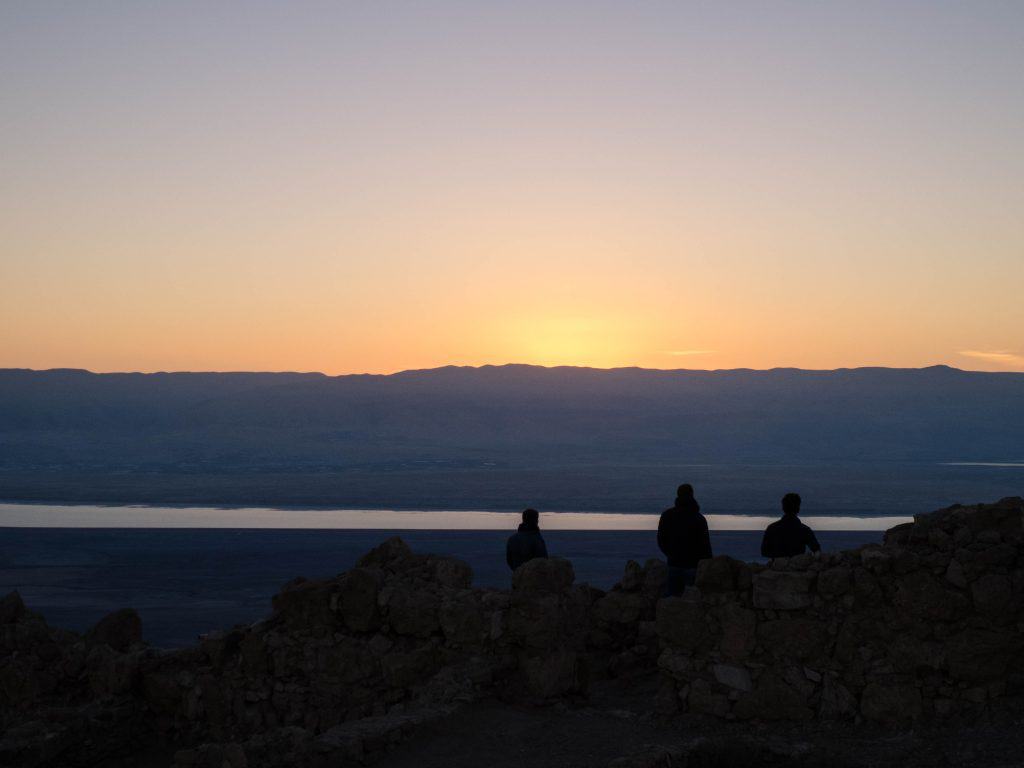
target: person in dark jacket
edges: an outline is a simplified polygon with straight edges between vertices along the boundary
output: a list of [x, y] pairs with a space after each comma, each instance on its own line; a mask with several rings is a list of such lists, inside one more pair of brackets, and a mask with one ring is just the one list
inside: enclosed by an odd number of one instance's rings
[[518, 531], [507, 539], [506, 554], [506, 559], [509, 566], [513, 571], [526, 562], [535, 558], [548, 558], [546, 546], [539, 530], [539, 514], [536, 509], [525, 509], [522, 515], [522, 522], [518, 527]]
[[777, 558], [798, 556], [808, 550], [814, 553], [819, 552], [821, 548], [811, 528], [804, 524], [798, 517], [801, 505], [801, 497], [795, 493], [788, 493], [782, 498], [783, 517], [766, 528], [761, 547], [761, 555], [768, 558]]
[[658, 546], [666, 556], [668, 564], [668, 576], [663, 594], [668, 596], [681, 595], [687, 585], [694, 585], [698, 561], [713, 557], [706, 518], [701, 514], [691, 484], [679, 485], [674, 506], [661, 514], [658, 529]]

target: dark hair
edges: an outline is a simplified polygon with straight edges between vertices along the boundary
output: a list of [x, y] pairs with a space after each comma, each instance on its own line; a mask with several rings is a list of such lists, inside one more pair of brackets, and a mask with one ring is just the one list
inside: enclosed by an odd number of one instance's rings
[[523, 522], [535, 524], [538, 523], [539, 517], [538, 511], [532, 508], [528, 508], [523, 511], [522, 516]]
[[799, 513], [801, 505], [801, 498], [799, 494], [795, 493], [787, 493], [782, 500], [782, 506], [784, 513], [794, 515]]
[[694, 497], [694, 491], [692, 485], [688, 483], [685, 483], [678, 486], [676, 495], [677, 499], [692, 500]]

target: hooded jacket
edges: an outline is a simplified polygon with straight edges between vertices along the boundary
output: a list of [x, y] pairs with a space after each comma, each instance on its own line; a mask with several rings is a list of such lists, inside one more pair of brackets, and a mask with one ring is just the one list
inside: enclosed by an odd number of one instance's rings
[[535, 558], [547, 558], [548, 554], [544, 540], [541, 535], [538, 525], [524, 522], [519, 525], [517, 532], [508, 538], [506, 549], [506, 559], [510, 568], [514, 570], [524, 563]]
[[696, 568], [700, 560], [713, 557], [706, 518], [699, 511], [699, 505], [694, 499], [677, 498], [675, 506], [664, 511], [661, 516], [658, 528], [658, 546], [666, 556], [669, 567]]

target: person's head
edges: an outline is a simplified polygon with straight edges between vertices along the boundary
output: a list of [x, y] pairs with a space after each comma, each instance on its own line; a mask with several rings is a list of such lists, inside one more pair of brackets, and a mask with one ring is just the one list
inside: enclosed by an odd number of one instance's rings
[[694, 501], [694, 491], [692, 485], [688, 483], [685, 483], [678, 486], [676, 497], [677, 501]]
[[532, 508], [526, 508], [522, 514], [522, 522], [528, 525], [537, 525], [539, 521], [539, 515], [538, 511]]
[[787, 493], [782, 500], [782, 506], [783, 510], [786, 515], [795, 515], [799, 513], [801, 505], [801, 498], [799, 494], [795, 493]]

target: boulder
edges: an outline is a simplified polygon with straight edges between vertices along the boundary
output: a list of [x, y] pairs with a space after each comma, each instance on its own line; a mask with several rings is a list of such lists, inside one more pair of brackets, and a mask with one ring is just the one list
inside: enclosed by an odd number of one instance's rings
[[472, 592], [445, 597], [441, 602], [439, 616], [440, 625], [446, 639], [450, 642], [465, 644], [479, 642], [483, 634], [485, 626], [483, 608], [474, 600]]
[[440, 603], [437, 593], [428, 589], [420, 589], [397, 585], [388, 595], [386, 601], [387, 619], [392, 628], [397, 634], [424, 638], [428, 637], [440, 629], [439, 614]]
[[708, 681], [701, 679], [696, 679], [690, 685], [687, 700], [689, 711], [696, 714], [707, 714], [722, 718], [726, 717], [730, 711], [729, 699], [723, 694], [715, 692]]
[[340, 614], [346, 626], [351, 630], [357, 632], [370, 632], [376, 629], [380, 622], [378, 603], [378, 596], [380, 588], [380, 580], [377, 572], [364, 568], [357, 567], [342, 575], [338, 580], [337, 590], [333, 598], [335, 610]]
[[721, 638], [719, 646], [723, 656], [729, 659], [742, 659], [747, 657], [754, 649], [756, 645], [757, 615], [754, 611], [734, 602], [730, 602], [713, 609], [712, 614], [717, 620], [721, 630]]
[[86, 671], [90, 688], [97, 697], [127, 693], [135, 687], [139, 677], [139, 662], [137, 655], [120, 653], [111, 646], [105, 643], [95, 645], [89, 653], [86, 663]]
[[658, 602], [656, 610], [656, 622], [657, 634], [664, 644], [685, 650], [693, 651], [699, 648], [710, 637], [702, 604], [688, 596], [666, 597]]
[[712, 666], [712, 671], [717, 682], [730, 688], [742, 691], [752, 691], [753, 685], [750, 673], [747, 668], [733, 665], [723, 664], [716, 664]]
[[428, 579], [441, 586], [456, 589], [466, 589], [471, 587], [472, 581], [472, 569], [466, 562], [458, 558], [446, 556], [433, 556], [428, 556], [427, 568], [429, 572]]
[[126, 608], [111, 613], [100, 619], [97, 623], [85, 636], [86, 642], [91, 646], [104, 644], [117, 651], [123, 652], [142, 642], [142, 623], [138, 614], [134, 609]]
[[667, 564], [662, 560], [655, 558], [650, 558], [645, 562], [643, 570], [643, 594], [650, 599], [656, 599], [661, 596], [667, 577]]
[[367, 568], [382, 568], [394, 570], [396, 566], [414, 557], [412, 551], [404, 541], [399, 536], [393, 536], [364, 555], [357, 562], [357, 566]]
[[567, 591], [574, 581], [574, 570], [571, 562], [562, 558], [536, 558], [525, 563], [514, 571], [512, 579], [512, 593], [531, 593], [535, 594], [552, 593], [559, 593]]
[[722, 555], [713, 558], [701, 560], [698, 565], [696, 580], [696, 585], [703, 595], [723, 592], [731, 592], [737, 589], [736, 569], [737, 561], [730, 557]]
[[824, 623], [813, 619], [801, 618], [782, 618], [761, 623], [757, 631], [758, 640], [764, 651], [777, 659], [802, 660], [827, 653], [827, 628]]
[[946, 655], [950, 676], [955, 680], [975, 683], [996, 681], [1004, 678], [1011, 659], [1015, 658], [1024, 648], [1024, 634], [1011, 630], [968, 628], [951, 637], [946, 643]]
[[911, 683], [888, 684], [872, 681], [867, 684], [861, 696], [861, 713], [866, 719], [889, 724], [904, 722], [918, 718], [922, 712], [922, 700], [920, 690]]
[[523, 592], [513, 592], [510, 610], [507, 615], [507, 628], [510, 638], [516, 643], [532, 648], [553, 648], [570, 645], [580, 645], [587, 631], [586, 608], [579, 595]]
[[623, 576], [620, 582], [620, 588], [624, 591], [631, 592], [638, 591], [643, 587], [644, 579], [644, 572], [640, 565], [634, 560], [629, 560], [626, 564]]
[[612, 591], [597, 600], [594, 607], [595, 616], [600, 620], [608, 623], [627, 624], [637, 622], [648, 606], [648, 602], [643, 595], [635, 592]]
[[823, 720], [837, 720], [850, 718], [856, 714], [858, 709], [858, 703], [847, 687], [840, 682], [833, 676], [829, 675], [824, 678], [819, 702], [818, 717]]
[[16, 622], [25, 614], [26, 608], [18, 591], [11, 591], [0, 600], [0, 624], [11, 624]]
[[909, 615], [930, 620], [949, 620], [957, 618], [969, 610], [970, 604], [966, 597], [960, 593], [945, 588], [943, 583], [924, 570], [911, 573], [898, 580], [893, 598], [894, 605], [904, 611]]
[[812, 602], [812, 590], [815, 580], [815, 572], [810, 572], [765, 570], [753, 575], [753, 602], [756, 607], [764, 609], [795, 610], [809, 607]]
[[775, 670], [769, 669], [764, 671], [758, 679], [753, 690], [742, 695], [736, 702], [733, 712], [738, 719], [745, 720], [751, 719], [768, 720], [804, 720], [812, 718], [814, 713], [809, 707], [806, 695], [800, 690], [790, 685]]
[[532, 696], [540, 698], [550, 698], [569, 693], [585, 690], [587, 681], [583, 666], [576, 652], [564, 648], [542, 654], [526, 653], [521, 654], [519, 664], [522, 673], [525, 690]]
[[852, 581], [852, 572], [850, 568], [846, 566], [839, 566], [826, 569], [819, 573], [817, 584], [817, 590], [819, 594], [826, 596], [835, 596], [845, 594], [850, 590]]
[[324, 629], [332, 628], [340, 619], [332, 609], [334, 586], [330, 582], [314, 581], [303, 578], [296, 578], [284, 585], [281, 591], [272, 597], [272, 605], [274, 612], [292, 626], [316, 627]]
[[963, 566], [958, 559], [953, 558], [950, 561], [945, 573], [945, 577], [948, 582], [954, 586], [962, 589], [966, 588], [968, 584]]
[[993, 617], [1004, 615], [1010, 608], [1013, 597], [1012, 583], [1010, 577], [1002, 574], [986, 574], [978, 578], [971, 586], [971, 594], [975, 608], [978, 612]]

